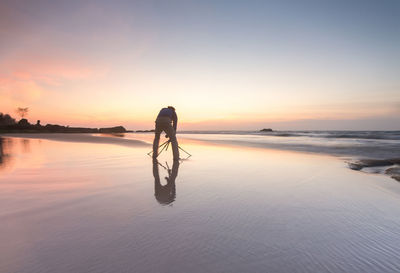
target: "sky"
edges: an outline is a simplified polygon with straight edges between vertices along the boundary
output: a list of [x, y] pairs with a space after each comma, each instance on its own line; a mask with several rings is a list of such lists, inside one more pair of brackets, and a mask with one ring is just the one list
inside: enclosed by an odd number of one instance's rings
[[128, 129], [153, 129], [158, 110], [172, 104], [177, 110], [179, 121], [178, 130], [255, 130], [263, 128], [282, 130], [400, 130], [400, 1], [378, 0], [331, 0], [227, 1], [217, 0], [103, 1], [58, 1], [0, 0], [0, 111], [17, 117], [15, 109], [19, 107], [29, 107], [28, 121], [74, 126], [101, 127], [122, 125]]

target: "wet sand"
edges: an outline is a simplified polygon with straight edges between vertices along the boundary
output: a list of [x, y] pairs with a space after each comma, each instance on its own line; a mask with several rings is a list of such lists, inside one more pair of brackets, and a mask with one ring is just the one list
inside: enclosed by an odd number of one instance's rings
[[174, 167], [170, 149], [160, 156], [159, 164], [154, 165], [149, 155], [151, 135], [143, 135], [138, 145], [125, 145], [130, 139], [90, 136], [81, 143], [78, 136], [68, 135], [55, 139], [29, 138], [25, 135], [14, 137], [5, 136], [1, 143], [0, 180], [0, 218], [3, 223], [0, 227], [0, 272], [261, 272], [400, 272], [400, 184], [389, 177], [349, 170], [345, 162], [335, 157], [307, 153], [216, 144], [201, 141], [181, 139], [180, 146], [194, 155]]
[[98, 134], [76, 133], [67, 133], [69, 134], [61, 133], [36, 133], [34, 134], [3, 134], [4, 137], [10, 137], [30, 139], [44, 139], [56, 141], [76, 142], [85, 143], [111, 144], [126, 146], [134, 146], [132, 147], [141, 146], [150, 146], [150, 144], [140, 140], [123, 138], [124, 137], [119, 137], [124, 134], [114, 134], [116, 135], [108, 134]]

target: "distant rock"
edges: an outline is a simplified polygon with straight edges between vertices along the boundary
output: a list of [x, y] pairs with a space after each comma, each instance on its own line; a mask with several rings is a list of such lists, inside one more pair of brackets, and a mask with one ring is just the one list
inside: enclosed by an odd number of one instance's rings
[[274, 131], [270, 128], [263, 128], [265, 129], [261, 129], [260, 132], [272, 132]]
[[148, 133], [155, 132], [154, 128], [153, 130], [137, 130], [134, 132], [139, 133]]
[[104, 128], [100, 128], [99, 131], [101, 133], [124, 133], [128, 131], [122, 126], [115, 126], [117, 127]]

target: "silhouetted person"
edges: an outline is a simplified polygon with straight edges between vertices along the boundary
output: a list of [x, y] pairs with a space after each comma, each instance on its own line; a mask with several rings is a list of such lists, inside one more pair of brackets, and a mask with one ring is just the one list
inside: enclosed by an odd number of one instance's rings
[[173, 161], [172, 169], [167, 169], [169, 177], [165, 177], [167, 184], [163, 186], [160, 181], [159, 168], [159, 163], [156, 158], [153, 161], [153, 175], [155, 180], [154, 183], [155, 198], [160, 204], [165, 205], [172, 203], [175, 199], [176, 193], [175, 181], [178, 174], [179, 165], [179, 161]]
[[176, 138], [177, 120], [177, 116], [174, 107], [168, 105], [168, 108], [162, 108], [159, 113], [155, 122], [155, 137], [153, 143], [153, 158], [157, 158], [158, 154], [158, 150], [160, 135], [163, 131], [166, 133], [166, 137], [169, 137], [169, 141], [172, 143], [172, 147], [173, 155], [174, 160], [179, 160], [179, 156], [178, 143]]

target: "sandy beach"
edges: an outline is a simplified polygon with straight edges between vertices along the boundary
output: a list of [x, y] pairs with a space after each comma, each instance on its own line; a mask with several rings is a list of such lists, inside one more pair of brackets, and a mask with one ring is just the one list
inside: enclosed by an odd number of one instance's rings
[[217, 143], [195, 139], [180, 138], [180, 146], [194, 155], [178, 165], [173, 164], [170, 150], [161, 154], [158, 163], [154, 165], [147, 153], [150, 149], [151, 134], [133, 134], [126, 138], [68, 134], [64, 135], [15, 135], [2, 137], [0, 172], [1, 211], [0, 246], [0, 272], [271, 272], [400, 272], [400, 228], [400, 184], [387, 176], [350, 170], [341, 158], [320, 154]]
[[43, 139], [57, 141], [73, 142], [88, 143], [109, 144], [113, 144], [117, 145], [137, 147], [138, 146], [150, 146], [150, 144], [146, 142], [139, 140], [133, 139], [129, 139], [118, 137], [122, 134], [98, 134], [98, 137], [96, 134], [76, 133], [64, 134], [66, 133], [39, 133], [31, 134], [5, 134], [6, 137], [14, 137], [28, 139]]
[[400, 273], [400, 1], [300, 1], [296, 0], [246, 1], [167, 1], [163, 0], [67, 1], [4, 0], [0, 2], [0, 273]]

